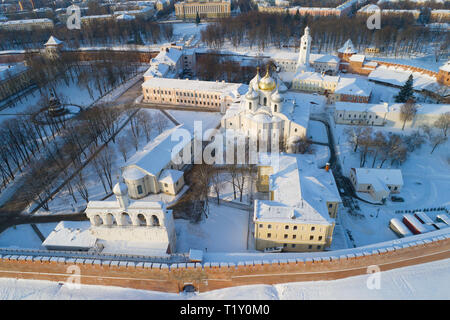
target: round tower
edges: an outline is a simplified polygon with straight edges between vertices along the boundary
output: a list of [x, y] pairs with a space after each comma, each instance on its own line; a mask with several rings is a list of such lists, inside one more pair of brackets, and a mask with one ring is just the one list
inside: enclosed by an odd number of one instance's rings
[[117, 182], [113, 189], [113, 193], [114, 193], [119, 204], [121, 208], [125, 210], [129, 205], [128, 190], [128, 189], [127, 185], [123, 182]]

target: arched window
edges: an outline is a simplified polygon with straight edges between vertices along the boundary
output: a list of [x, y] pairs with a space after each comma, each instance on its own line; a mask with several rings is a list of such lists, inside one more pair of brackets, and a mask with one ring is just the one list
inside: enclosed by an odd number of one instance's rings
[[274, 112], [277, 112], [277, 104], [275, 104], [274, 108]]
[[251, 111], [252, 106], [252, 102], [249, 102], [249, 108]]
[[123, 212], [122, 215], [122, 223], [124, 226], [131, 225], [132, 225], [132, 221], [129, 215], [127, 214], [129, 213]]
[[139, 226], [146, 226], [147, 224], [147, 222], [145, 216], [143, 214], [139, 214], [137, 215]]
[[156, 215], [152, 215], [151, 218], [152, 227], [153, 226], [160, 226], [160, 223], [158, 217]]
[[266, 106], [267, 104], [267, 97], [264, 97], [263, 101], [263, 105]]
[[94, 219], [94, 224], [95, 226], [99, 226], [99, 225], [103, 224], [103, 221], [101, 217], [99, 216], [101, 215], [95, 215], [93, 221]]
[[110, 213], [107, 213], [106, 216], [106, 223], [109, 225], [114, 226], [112, 225], [117, 225], [117, 223], [114, 216]]

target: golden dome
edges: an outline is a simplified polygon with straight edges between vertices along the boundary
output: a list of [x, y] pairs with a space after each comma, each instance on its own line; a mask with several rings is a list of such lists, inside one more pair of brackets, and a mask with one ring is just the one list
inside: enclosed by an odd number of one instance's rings
[[264, 77], [260, 80], [258, 86], [260, 90], [269, 91], [270, 91], [274, 90], [276, 86], [276, 82], [274, 80], [269, 74], [269, 68], [267, 67], [266, 73]]

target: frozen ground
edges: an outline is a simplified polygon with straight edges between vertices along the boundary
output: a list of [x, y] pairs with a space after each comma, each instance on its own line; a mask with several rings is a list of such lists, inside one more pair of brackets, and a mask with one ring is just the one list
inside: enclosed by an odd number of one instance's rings
[[[41, 242], [39, 238], [29, 224], [19, 225], [11, 227], [0, 234], [0, 248], [22, 248], [41, 249]], [[41, 232], [45, 237], [48, 236], [58, 223], [44, 223], [42, 224], [38, 224], [36, 225]]]
[[229, 288], [194, 294], [179, 294], [140, 290], [126, 288], [86, 285], [81, 285], [81, 289], [73, 289], [55, 282], [4, 278], [0, 279], [0, 300], [51, 299], [58, 299], [62, 300], [77, 299], [95, 300], [106, 299], [144, 299], [153, 300], [168, 299], [172, 300], [203, 299], [210, 300], [214, 299], [247, 300], [302, 300], [321, 299], [325, 300], [346, 299], [352, 300], [357, 299], [403, 299], [407, 300], [420, 299], [439, 299], [446, 300], [450, 299], [450, 287], [446, 284], [450, 283], [450, 259], [386, 271], [380, 274], [379, 289], [369, 289], [367, 285], [368, 276], [364, 275], [337, 280], [327, 281], [300, 282], [271, 285], [253, 285]]
[[310, 119], [307, 130], [308, 138], [312, 140], [313, 142], [328, 143], [328, 138], [325, 125], [322, 122], [311, 120]]
[[191, 249], [197, 249], [212, 252], [241, 252], [246, 251], [247, 247], [248, 212], [224, 205], [217, 205], [212, 199], [210, 202], [210, 212], [208, 218], [203, 220], [198, 223], [191, 223], [187, 220], [181, 219], [176, 219], [175, 222], [177, 241], [177, 252], [187, 252]]

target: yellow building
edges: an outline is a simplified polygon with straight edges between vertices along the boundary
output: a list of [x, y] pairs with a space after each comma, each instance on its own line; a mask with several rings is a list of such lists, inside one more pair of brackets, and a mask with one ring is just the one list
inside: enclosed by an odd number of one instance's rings
[[186, 0], [188, 1], [178, 2], [175, 5], [175, 14], [178, 19], [195, 19], [198, 12], [199, 18], [212, 18], [225, 17], [230, 16], [231, 10], [231, 2], [224, 0], [204, 0], [196, 1]]
[[331, 171], [317, 168], [314, 155], [288, 154], [283, 154], [272, 156], [268, 154], [260, 154], [260, 163], [258, 167], [258, 174], [257, 189], [262, 195], [267, 194], [268, 200], [256, 200], [254, 208], [254, 226], [255, 246], [257, 250], [278, 247], [285, 251], [319, 251], [323, 250], [331, 245], [333, 232], [339, 204], [341, 200]]

